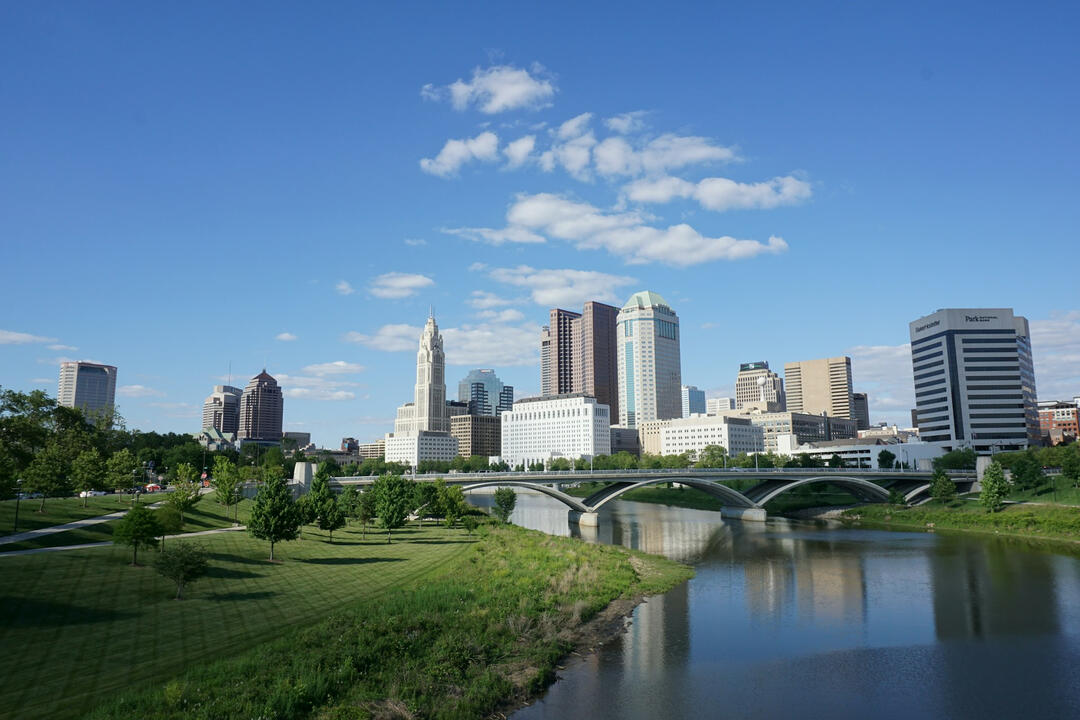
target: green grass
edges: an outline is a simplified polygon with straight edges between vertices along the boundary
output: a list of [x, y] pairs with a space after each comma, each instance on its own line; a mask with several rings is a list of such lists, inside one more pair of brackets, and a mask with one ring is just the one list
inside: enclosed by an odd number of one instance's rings
[[[106, 495], [86, 498], [87, 507], [83, 508], [84, 498], [50, 498], [45, 500], [45, 512], [40, 513], [36, 511], [41, 503], [41, 499], [26, 499], [19, 501], [18, 533], [34, 530], [116, 512], [130, 507], [131, 496]], [[16, 505], [16, 500], [0, 501], [0, 536], [12, 534]]]
[[846, 511], [842, 518], [846, 523], [872, 525], [878, 527], [905, 529], [927, 529], [931, 524], [934, 529], [960, 530], [1011, 535], [1021, 537], [1073, 541], [1080, 541], [1080, 509], [1060, 506], [1019, 504], [1009, 505], [998, 513], [988, 513], [976, 502], [961, 500], [947, 506], [936, 501], [911, 508], [899, 508], [887, 505], [867, 505]]
[[[111, 541], [114, 528], [119, 519], [109, 521], [62, 532], [44, 535], [28, 540], [0, 545], [0, 554], [11, 551], [84, 544], [98, 542]], [[187, 533], [233, 526], [233, 508], [226, 513], [225, 507], [214, 500], [214, 493], [204, 496], [191, 512], [185, 513], [185, 523], [181, 532]], [[240, 524], [246, 524], [253, 501], [244, 499], [235, 510]], [[157, 502], [168, 496], [162, 495], [155, 496], [151, 495], [147, 501]], [[130, 504], [123, 504], [122, 509], [130, 508]], [[90, 517], [96, 517], [104, 513], [97, 512]], [[91, 499], [100, 500], [104, 498], [99, 497]]]
[[[283, 563], [267, 563], [268, 545], [239, 531], [200, 538], [211, 554], [211, 575], [190, 587], [187, 601], [173, 601], [174, 588], [149, 567], [130, 568], [130, 549], [114, 547], [0, 558], [0, 679], [0, 718], [74, 718], [123, 691], [160, 685], [164, 679], [281, 636], [296, 626], [310, 624], [361, 599], [376, 599], [394, 588], [440, 574], [451, 560], [472, 544], [463, 531], [424, 527], [423, 532], [410, 527], [392, 545], [370, 532], [365, 542], [358, 528], [335, 532], [335, 544], [324, 543], [325, 533], [308, 528], [304, 540], [278, 545], [275, 553]], [[199, 509], [209, 510], [212, 504], [204, 500]], [[149, 563], [152, 551], [139, 554]]]
[[[92, 718], [336, 718], [396, 717], [481, 718], [511, 707], [553, 680], [556, 663], [573, 645], [575, 628], [617, 598], [664, 591], [692, 575], [688, 567], [618, 547], [590, 545], [568, 538], [555, 538], [510, 526], [481, 532], [481, 540], [443, 565], [445, 573], [409, 584], [374, 601], [370, 592], [360, 593], [327, 618], [312, 613], [310, 625], [229, 659], [193, 666], [187, 673], [168, 682], [129, 693], [92, 713]], [[439, 528], [388, 548], [401, 554], [414, 552], [421, 538], [461, 537], [459, 532]]]
[[1008, 500], [1025, 501], [1073, 506], [1080, 506], [1080, 489], [1072, 485], [1071, 481], [1059, 476], [1048, 476], [1046, 485], [1036, 490], [1015, 490], [1008, 495]]

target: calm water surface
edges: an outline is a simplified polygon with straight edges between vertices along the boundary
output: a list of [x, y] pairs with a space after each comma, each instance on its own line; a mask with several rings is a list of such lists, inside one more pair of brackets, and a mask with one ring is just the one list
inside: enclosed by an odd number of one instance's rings
[[[628, 631], [588, 658], [571, 664], [542, 699], [512, 715], [517, 720], [544, 718], [843, 718], [1080, 718], [1080, 559], [1022, 543], [978, 537], [827, 528], [775, 518], [764, 524], [723, 520], [715, 513], [620, 501], [601, 515], [599, 529], [570, 527], [564, 507], [545, 497], [521, 494], [513, 519], [517, 524], [554, 534], [583, 536], [586, 540], [627, 546], [690, 563], [698, 572], [693, 580], [636, 608]], [[488, 506], [491, 497], [477, 496], [470, 500]]]

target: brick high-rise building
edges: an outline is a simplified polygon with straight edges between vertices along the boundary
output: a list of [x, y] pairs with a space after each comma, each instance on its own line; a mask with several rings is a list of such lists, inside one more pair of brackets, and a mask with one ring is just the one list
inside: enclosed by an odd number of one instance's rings
[[281, 389], [276, 380], [264, 370], [248, 383], [241, 397], [239, 417], [238, 440], [245, 440], [279, 444], [282, 439], [283, 411], [283, 398]]
[[585, 302], [582, 313], [555, 308], [549, 311], [549, 323], [541, 331], [541, 395], [546, 396], [579, 393], [594, 397], [600, 402], [609, 406], [613, 423], [617, 421], [619, 400], [617, 387], [618, 375], [616, 328], [619, 309], [596, 301]]

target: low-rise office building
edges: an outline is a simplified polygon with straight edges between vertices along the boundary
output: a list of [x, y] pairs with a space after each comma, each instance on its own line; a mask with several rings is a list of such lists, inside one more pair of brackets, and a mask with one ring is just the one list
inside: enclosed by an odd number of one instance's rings
[[547, 397], [529, 398], [515, 401], [512, 410], [501, 415], [501, 458], [512, 466], [523, 463], [546, 462], [555, 458], [577, 459], [611, 454], [610, 408], [590, 396], [577, 393]]
[[627, 452], [635, 456], [640, 456], [642, 450], [639, 437], [639, 432], [637, 428], [629, 428], [617, 425], [610, 428], [611, 436], [611, 453]]
[[401, 435], [388, 434], [385, 439], [385, 462], [397, 462], [416, 468], [422, 460], [453, 460], [458, 454], [458, 440], [447, 433], [435, 431], [418, 431]]
[[489, 457], [500, 455], [501, 449], [501, 420], [499, 416], [493, 415], [479, 415], [468, 414], [451, 416], [451, 427], [450, 434], [458, 440], [458, 453], [461, 457], [468, 458], [474, 455]]
[[672, 420], [656, 420], [639, 423], [637, 428], [639, 432], [639, 442], [642, 454], [657, 455], [662, 454], [662, 431]]
[[813, 442], [837, 439], [853, 438], [857, 436], [856, 422], [850, 419], [791, 412], [751, 412], [749, 413], [728, 413], [737, 417], [747, 417], [755, 425], [761, 427], [764, 433], [764, 448], [766, 452], [774, 453], [778, 452], [777, 436], [789, 434], [795, 435], [799, 443]]
[[764, 451], [764, 432], [762, 428], [753, 424], [749, 417], [695, 415], [688, 418], [670, 420], [661, 430], [661, 455], [678, 455], [688, 451], [695, 459], [702, 450], [709, 446], [720, 446], [725, 448], [732, 457], [742, 453], [750, 454]]

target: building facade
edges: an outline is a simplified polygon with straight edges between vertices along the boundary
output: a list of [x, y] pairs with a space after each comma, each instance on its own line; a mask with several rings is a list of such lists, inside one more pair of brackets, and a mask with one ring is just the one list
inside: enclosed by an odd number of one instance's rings
[[619, 312], [617, 319], [617, 343], [619, 426], [635, 427], [641, 422], [682, 417], [681, 386], [680, 328], [678, 316], [661, 296], [654, 292], [643, 291], [633, 294]]
[[1029, 327], [1026, 318], [1014, 315], [1010, 308], [943, 309], [914, 321], [909, 325], [918, 429], [922, 441], [940, 443], [946, 451], [973, 447], [978, 454], [989, 454], [995, 451], [1019, 450], [1038, 443], [1040, 437]]
[[616, 425], [610, 426], [610, 435], [611, 453], [626, 452], [638, 458], [641, 454], [642, 450], [640, 441], [638, 428], [626, 428]]
[[212, 428], [224, 433], [237, 433], [239, 429], [240, 405], [243, 391], [238, 388], [226, 385], [217, 385], [204, 402], [202, 416], [202, 429]]
[[693, 414], [706, 414], [706, 407], [705, 392], [694, 386], [683, 385], [681, 389], [681, 402], [682, 412], [681, 417], [686, 418]]
[[85, 413], [93, 414], [109, 411], [115, 406], [115, 398], [117, 367], [87, 362], [63, 362], [60, 367], [57, 402], [61, 406], [82, 409]]
[[487, 458], [500, 455], [501, 451], [501, 423], [500, 416], [467, 414], [451, 418], [451, 427], [450, 434], [458, 440], [458, 453], [461, 457], [468, 458], [474, 455], [478, 455]]
[[580, 327], [577, 321], [581, 318], [580, 313], [554, 308], [549, 311], [549, 324], [543, 327], [541, 333], [541, 394], [547, 396], [573, 393], [574, 358], [578, 351], [578, 342]]
[[613, 419], [618, 419], [618, 370], [616, 356], [616, 329], [618, 308], [595, 301], [585, 302], [581, 313], [555, 308], [549, 310], [549, 324], [543, 327], [541, 333], [541, 394], [548, 396], [560, 394], [585, 393], [610, 406]]
[[831, 417], [854, 418], [851, 366], [850, 357], [842, 356], [789, 363], [785, 364], [784, 380], [786, 404], [786, 411], [813, 414], [825, 413]]
[[282, 439], [283, 405], [282, 391], [276, 380], [264, 370], [252, 379], [242, 393], [239, 412], [239, 426], [237, 437], [240, 442], [257, 442], [265, 444], [280, 444]]
[[732, 416], [699, 416], [672, 420], [661, 428], [661, 455], [677, 455], [688, 451], [695, 460], [701, 451], [710, 446], [720, 446], [726, 449], [730, 457], [743, 453], [755, 453], [764, 451], [764, 432], [762, 428], [754, 425], [748, 417]]
[[783, 412], [786, 408], [784, 382], [782, 378], [770, 369], [767, 360], [747, 363], [742, 363], [736, 380], [736, 410], [756, 408], [764, 412]]
[[559, 396], [530, 398], [516, 401], [512, 411], [501, 415], [501, 458], [512, 466], [524, 463], [546, 462], [559, 457], [573, 460], [610, 454], [610, 409], [592, 397], [581, 393]]
[[868, 399], [867, 393], [852, 393], [852, 397], [853, 419], [855, 419], [858, 430], [870, 429], [870, 421]]
[[790, 436], [785, 436], [780, 443], [779, 454], [789, 456], [804, 454], [827, 462], [835, 455], [840, 457], [847, 467], [851, 467], [876, 470], [893, 468], [882, 468], [879, 463], [879, 455], [882, 450], [887, 450], [895, 456], [895, 461], [905, 464], [912, 469], [925, 470], [932, 469], [932, 460], [944, 454], [939, 445], [921, 442], [916, 439], [908, 442], [899, 442], [882, 438], [841, 439], [829, 441], [818, 441], [801, 444], [794, 442], [789, 442]]
[[1040, 402], [1038, 408], [1041, 438], [1044, 444], [1053, 445], [1074, 441], [1080, 434], [1080, 409], [1076, 404], [1068, 402], [1056, 402], [1044, 403]]
[[728, 397], [721, 397], [719, 398], [708, 398], [706, 401], [706, 414], [711, 415], [718, 415], [736, 409], [735, 399]]
[[385, 440], [385, 461], [400, 463], [415, 468], [424, 460], [453, 460], [458, 454], [458, 441], [448, 433], [433, 431], [416, 431], [408, 434], [389, 434]]
[[503, 412], [512, 408], [513, 400], [513, 386], [506, 385], [500, 380], [492, 369], [473, 369], [458, 383], [458, 401], [468, 403], [468, 413], [474, 415], [499, 415]]
[[771, 413], [755, 411], [734, 416], [749, 418], [753, 424], [762, 428], [764, 435], [764, 448], [766, 452], [778, 452], [778, 437], [785, 435], [793, 435], [798, 443], [816, 442], [837, 439], [854, 438], [858, 436], [855, 421], [843, 418], [831, 418], [825, 415], [815, 415], [787, 412], [777, 412]]

